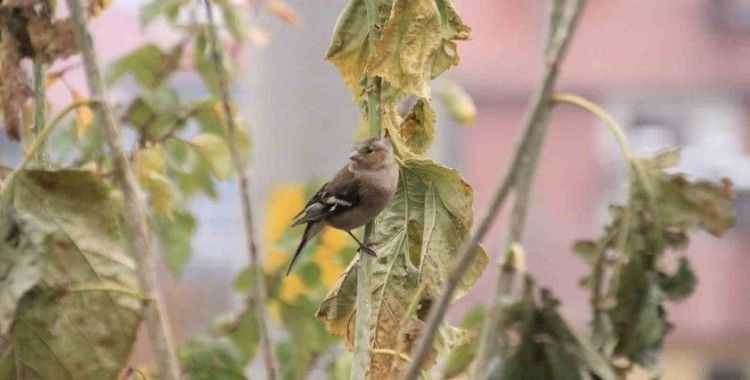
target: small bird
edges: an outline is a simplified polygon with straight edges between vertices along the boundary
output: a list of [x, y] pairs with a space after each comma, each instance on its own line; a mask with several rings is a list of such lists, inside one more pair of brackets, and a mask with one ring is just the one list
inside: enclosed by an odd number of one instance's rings
[[360, 250], [374, 256], [375, 252], [360, 241], [352, 234], [351, 230], [362, 226], [372, 221], [387, 205], [395, 193], [399, 177], [399, 169], [391, 150], [389, 141], [385, 138], [371, 138], [355, 145], [354, 151], [349, 156], [350, 161], [308, 201], [303, 210], [295, 216], [293, 226], [306, 224], [302, 239], [287, 270], [288, 275], [306, 244], [310, 240], [326, 225], [345, 231], [358, 243]]

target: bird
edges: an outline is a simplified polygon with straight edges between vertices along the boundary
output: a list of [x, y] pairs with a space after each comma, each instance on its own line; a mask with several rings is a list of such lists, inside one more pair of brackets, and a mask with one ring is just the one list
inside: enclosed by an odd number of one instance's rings
[[399, 169], [388, 138], [375, 137], [357, 143], [349, 157], [349, 162], [321, 187], [293, 219], [292, 227], [305, 224], [305, 228], [302, 238], [287, 269], [288, 276], [306, 244], [326, 226], [342, 230], [348, 233], [359, 245], [359, 250], [375, 257], [375, 252], [360, 241], [351, 231], [372, 221], [384, 210], [395, 194], [399, 178]]

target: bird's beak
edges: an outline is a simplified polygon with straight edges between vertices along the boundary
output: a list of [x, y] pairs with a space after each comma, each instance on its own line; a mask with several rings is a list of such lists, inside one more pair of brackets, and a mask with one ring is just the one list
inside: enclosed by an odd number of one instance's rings
[[361, 159], [360, 158], [357, 152], [353, 152], [349, 155], [349, 159], [353, 161], [357, 162]]

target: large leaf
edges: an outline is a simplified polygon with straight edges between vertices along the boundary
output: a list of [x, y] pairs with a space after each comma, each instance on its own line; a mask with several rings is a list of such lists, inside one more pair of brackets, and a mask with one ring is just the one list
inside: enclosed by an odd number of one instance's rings
[[[373, 264], [372, 293], [373, 317], [372, 336], [374, 348], [398, 349], [402, 352], [409, 352], [413, 343], [418, 336], [428, 309], [432, 301], [438, 294], [454, 261], [457, 248], [468, 238], [472, 220], [472, 191], [457, 172], [427, 160], [406, 160], [401, 171], [400, 185], [392, 201], [376, 220], [371, 240], [377, 253], [377, 258]], [[318, 317], [325, 321], [330, 332], [347, 338], [348, 344], [353, 342], [354, 307], [357, 269], [355, 260], [331, 290], [318, 311]], [[460, 283], [456, 298], [460, 297], [479, 278], [488, 260], [484, 251], [478, 247], [477, 257]], [[432, 357], [445, 352], [463, 341], [463, 333], [445, 324], [440, 330]], [[391, 369], [393, 357], [377, 354], [372, 361], [371, 375], [375, 378], [387, 375]], [[419, 306], [414, 314], [407, 315], [408, 305], [416, 298]], [[425, 287], [420, 295], [419, 288]], [[399, 330], [404, 336], [398, 336]]]
[[370, 59], [366, 68], [369, 74], [381, 76], [393, 87], [403, 93], [413, 94], [426, 99], [430, 97], [429, 81], [458, 63], [457, 47], [455, 41], [468, 38], [470, 29], [462, 21], [456, 12], [450, 0], [396, 0], [393, 4], [390, 17], [384, 24], [382, 37], [376, 44], [376, 52]]
[[[16, 179], [13, 195], [15, 208], [34, 218], [39, 225], [54, 232], [55, 237], [51, 247], [42, 253], [43, 276], [21, 299], [15, 313], [15, 321], [9, 333], [0, 340], [0, 378], [83, 380], [114, 379], [128, 360], [140, 319], [141, 300], [137, 290], [134, 261], [123, 250], [118, 226], [117, 211], [110, 199], [108, 190], [91, 172], [66, 170], [62, 171], [22, 171]], [[24, 240], [34, 235], [24, 235]]]

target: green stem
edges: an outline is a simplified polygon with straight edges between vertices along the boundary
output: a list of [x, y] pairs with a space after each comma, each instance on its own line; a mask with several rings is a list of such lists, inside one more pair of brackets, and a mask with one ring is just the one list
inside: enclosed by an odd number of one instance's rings
[[[33, 63], [34, 85], [34, 118], [33, 131], [35, 135], [39, 134], [45, 125], [46, 94], [45, 91], [45, 65], [35, 60]], [[37, 150], [34, 160], [37, 164], [44, 166], [47, 163], [48, 159], [44, 145], [40, 145]]]
[[123, 286], [108, 284], [81, 284], [67, 289], [67, 291], [71, 293], [90, 292], [113, 292], [131, 296], [140, 300], [146, 299], [146, 296], [140, 292]]
[[2, 192], [3, 196], [7, 196], [7, 193], [12, 186], [12, 184], [17, 173], [25, 169], [31, 161], [38, 157], [38, 153], [43, 147], [49, 135], [64, 118], [69, 113], [79, 107], [92, 105], [97, 103], [97, 101], [92, 99], [87, 99], [71, 103], [53, 118], [51, 122], [46, 125], [36, 134], [35, 139], [31, 146], [25, 154], [19, 166], [10, 173], [3, 184]]
[[[356, 313], [353, 358], [350, 373], [350, 380], [365, 380], [370, 364], [370, 352], [371, 298], [371, 285], [372, 258], [364, 252], [360, 252], [357, 276], [357, 294], [355, 302]], [[382, 115], [381, 96], [382, 78], [369, 76], [367, 80], [366, 90], [367, 94], [367, 114], [371, 138], [382, 136]], [[380, 37], [380, 31], [379, 0], [365, 0], [369, 32], [369, 54], [371, 58], [375, 53], [375, 43]], [[373, 228], [373, 221], [365, 226], [364, 243], [368, 244]]]

